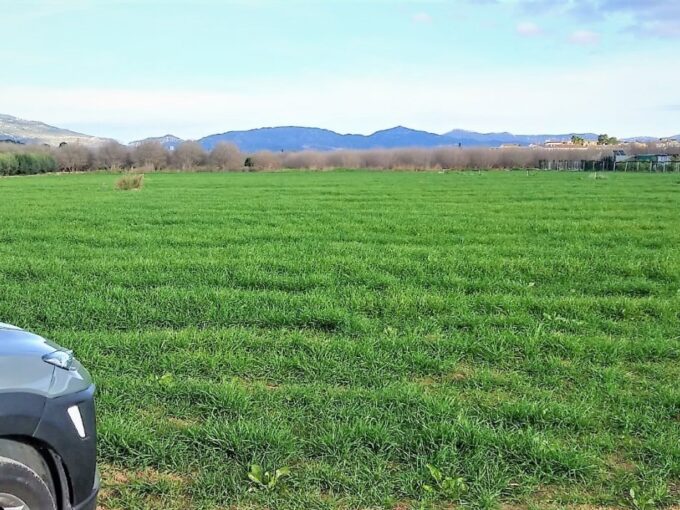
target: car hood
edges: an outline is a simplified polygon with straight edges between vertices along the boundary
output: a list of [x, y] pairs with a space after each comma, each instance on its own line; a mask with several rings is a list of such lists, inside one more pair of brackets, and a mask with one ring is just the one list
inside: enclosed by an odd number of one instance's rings
[[0, 330], [4, 330], [2, 329], [9, 330], [19, 330], [22, 328], [17, 328], [19, 327], [15, 326], [1, 322], [0, 323]]
[[10, 325], [0, 323], [0, 356], [42, 355], [50, 353], [62, 348], [56, 344], [39, 336]]
[[0, 327], [0, 392], [23, 391], [42, 394], [50, 397], [54, 397], [83, 390], [90, 386], [92, 382], [90, 375], [76, 359], [71, 370], [64, 370], [44, 362], [42, 356], [64, 349], [57, 344], [42, 337], [15, 327]]

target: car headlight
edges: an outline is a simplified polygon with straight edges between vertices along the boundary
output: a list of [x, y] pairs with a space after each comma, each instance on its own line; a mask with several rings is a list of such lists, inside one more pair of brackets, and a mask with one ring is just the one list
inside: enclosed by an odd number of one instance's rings
[[45, 362], [65, 370], [74, 370], [74, 357], [72, 351], [58, 350], [51, 353], [44, 355], [42, 358]]

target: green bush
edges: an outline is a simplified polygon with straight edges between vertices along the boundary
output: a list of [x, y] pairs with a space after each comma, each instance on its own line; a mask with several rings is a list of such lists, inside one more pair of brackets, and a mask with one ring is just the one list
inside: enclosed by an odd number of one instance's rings
[[9, 175], [28, 175], [52, 172], [56, 171], [58, 167], [56, 160], [50, 155], [41, 153], [0, 153], [0, 175], [6, 176]]
[[15, 175], [16, 171], [18, 165], [14, 154], [8, 153], [0, 153], [0, 175]]

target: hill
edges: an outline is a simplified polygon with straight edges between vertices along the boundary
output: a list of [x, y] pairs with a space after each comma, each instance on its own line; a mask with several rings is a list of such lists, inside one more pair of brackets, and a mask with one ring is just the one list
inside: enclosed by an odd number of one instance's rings
[[[446, 146], [479, 147], [497, 147], [504, 144], [516, 144], [524, 146], [543, 143], [547, 140], [568, 141], [574, 134], [588, 140], [597, 140], [597, 135], [593, 133], [544, 134], [532, 135], [515, 135], [509, 132], [483, 133], [458, 129], [442, 134], [438, 134], [420, 130], [416, 130], [401, 126], [379, 131], [369, 135], [351, 134], [340, 134], [331, 130], [309, 127], [286, 126], [261, 128], [242, 131], [232, 131], [207, 136], [198, 140], [205, 149], [210, 150], [219, 142], [235, 143], [242, 151], [251, 152], [266, 150], [278, 152], [285, 151], [318, 150], [322, 151], [343, 149], [358, 150], [364, 149], [421, 147], [428, 148]], [[166, 136], [151, 140], [158, 140], [168, 147], [164, 140]], [[173, 137], [172, 145], [176, 146], [177, 140]]]
[[[208, 151], [220, 142], [235, 143], [243, 152], [254, 152], [266, 150], [277, 152], [310, 150], [327, 151], [346, 149], [350, 150], [408, 148], [417, 147], [428, 148], [448, 146], [475, 147], [498, 147], [504, 144], [516, 144], [522, 146], [541, 144], [548, 140], [557, 141], [567, 141], [574, 135], [590, 140], [597, 140], [597, 133], [579, 133], [518, 135], [508, 132], [496, 132], [484, 133], [460, 129], [456, 129], [440, 134], [399, 126], [389, 129], [377, 131], [369, 135], [355, 134], [342, 134], [331, 130], [313, 127], [282, 126], [232, 131], [206, 136], [197, 141]], [[21, 119], [10, 115], [0, 114], [0, 140], [26, 144], [46, 144], [56, 146], [63, 142], [87, 145], [98, 145], [109, 140], [49, 125], [42, 122]], [[145, 142], [157, 142], [172, 151], [186, 140], [171, 134], [134, 141], [128, 145], [135, 147]], [[642, 136], [623, 140], [655, 141], [659, 138]]]
[[353, 134], [342, 134], [326, 129], [290, 126], [262, 128], [244, 131], [233, 131], [204, 137], [198, 141], [207, 149], [212, 149], [218, 142], [228, 142], [235, 143], [242, 150], [248, 152], [264, 150], [279, 151], [358, 149], [412, 147], [431, 147], [451, 145], [451, 141], [440, 135], [406, 128], [401, 126], [367, 135]]
[[0, 140], [5, 141], [10, 141], [18, 143], [33, 144], [38, 143], [56, 146], [63, 142], [70, 143], [79, 143], [85, 145], [99, 145], [108, 139], [96, 137], [49, 125], [42, 122], [22, 119], [10, 115], [0, 114]]
[[548, 140], [555, 141], [566, 141], [570, 140], [572, 136], [578, 136], [587, 140], [597, 140], [597, 134], [591, 133], [542, 134], [530, 135], [516, 135], [508, 132], [484, 133], [458, 129], [445, 133], [443, 136], [447, 137], [464, 146], [473, 146], [496, 147], [505, 144], [518, 144], [523, 146], [535, 144], [542, 144]]
[[159, 137], [152, 137], [140, 140], [134, 141], [129, 143], [130, 146], [135, 147], [140, 145], [144, 143], [155, 142], [160, 143], [163, 147], [167, 149], [172, 150], [176, 149], [184, 140], [176, 136], [169, 134]]

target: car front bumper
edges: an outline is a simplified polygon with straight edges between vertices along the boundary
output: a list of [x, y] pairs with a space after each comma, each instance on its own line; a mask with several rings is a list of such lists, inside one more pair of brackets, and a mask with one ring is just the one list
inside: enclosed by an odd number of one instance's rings
[[[70, 488], [70, 502], [73, 508], [79, 510], [88, 510], [96, 508], [96, 500], [99, 489], [99, 479], [96, 466], [96, 428], [94, 398], [95, 386], [91, 385], [85, 390], [67, 395], [46, 399], [43, 414], [34, 434], [35, 438], [48, 445], [61, 460], [65, 469]], [[82, 424], [77, 425], [68, 410], [76, 407]]]
[[79, 504], [74, 507], [73, 510], [97, 510], [97, 499], [100, 488], [100, 478], [98, 470], [95, 477], [95, 484], [92, 489], [91, 495]]

